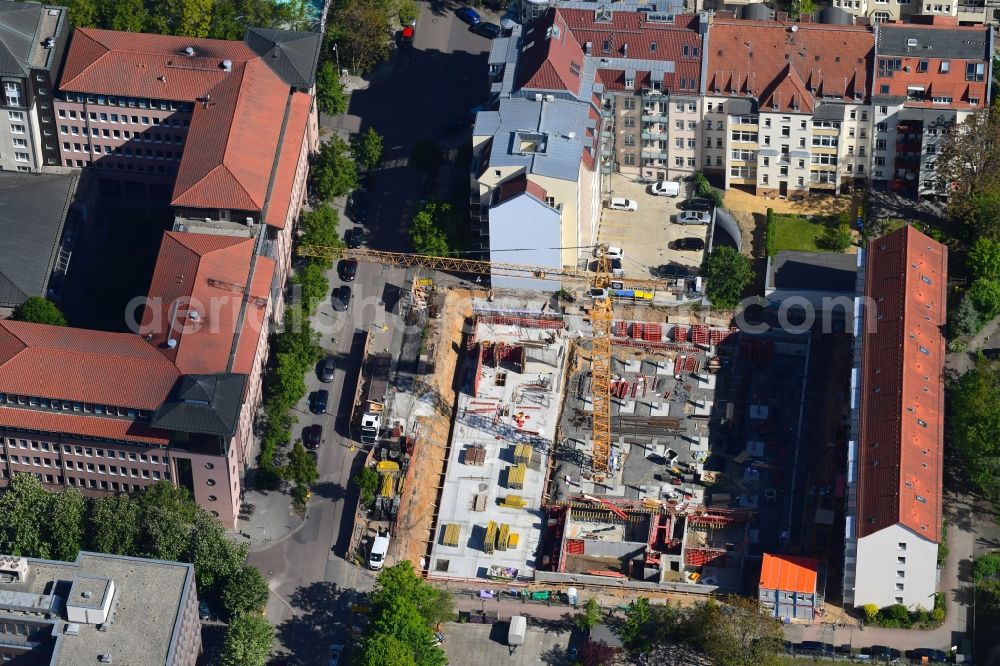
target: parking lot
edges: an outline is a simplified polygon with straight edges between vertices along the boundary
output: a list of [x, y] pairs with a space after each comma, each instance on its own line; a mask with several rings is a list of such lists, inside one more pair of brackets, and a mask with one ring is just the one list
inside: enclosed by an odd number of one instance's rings
[[649, 193], [650, 185], [638, 183], [620, 174], [611, 174], [611, 196], [628, 198], [637, 202], [638, 211], [621, 211], [608, 209], [605, 201], [598, 233], [598, 241], [613, 247], [621, 247], [624, 251], [623, 267], [626, 277], [654, 277], [662, 275], [694, 273], [702, 261], [704, 251], [679, 251], [672, 248], [675, 241], [682, 238], [699, 238], [707, 242], [708, 227], [701, 225], [679, 225], [671, 221], [672, 216], [680, 212], [677, 206], [691, 194], [692, 183], [681, 181], [681, 197], [656, 196]]

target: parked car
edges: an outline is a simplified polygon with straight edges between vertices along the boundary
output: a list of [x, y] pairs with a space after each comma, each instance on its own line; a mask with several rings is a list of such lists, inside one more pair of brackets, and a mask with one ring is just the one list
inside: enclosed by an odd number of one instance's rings
[[[606, 247], [606, 256], [610, 259], [617, 259], [621, 260], [624, 256], [624, 252], [622, 248], [611, 246]], [[594, 257], [597, 258], [600, 252], [599, 248], [595, 248], [594, 253]]]
[[201, 620], [212, 620], [212, 615], [211, 610], [206, 600], [199, 600], [199, 616]]
[[329, 391], [324, 389], [321, 389], [310, 393], [310, 410], [316, 414], [325, 414], [327, 409], [329, 396]]
[[329, 383], [333, 381], [334, 374], [336, 366], [336, 362], [334, 356], [327, 356], [320, 366], [318, 375], [320, 380], [325, 383]]
[[895, 663], [899, 661], [901, 654], [899, 650], [882, 645], [874, 645], [867, 648], [863, 648], [860, 652], [861, 655], [866, 655], [874, 661], [885, 663]]
[[411, 25], [407, 25], [402, 28], [400, 35], [400, 44], [403, 46], [412, 46], [415, 36], [415, 26]]
[[318, 449], [322, 442], [323, 429], [321, 424], [312, 424], [304, 429], [303, 443], [306, 448], [311, 449]]
[[455, 9], [455, 15], [461, 20], [471, 26], [481, 22], [481, 18], [476, 11], [469, 7], [464, 6]]
[[700, 211], [685, 211], [675, 215], [673, 218], [674, 223], [685, 225], [705, 225], [710, 223], [711, 219], [711, 213]]
[[351, 288], [347, 285], [342, 285], [334, 289], [332, 293], [332, 305], [334, 310], [340, 312], [347, 311], [349, 308], [352, 292]]
[[705, 243], [703, 239], [692, 237], [685, 237], [674, 242], [673, 249], [683, 251], [700, 251], [705, 249]]
[[470, 31], [488, 39], [495, 39], [501, 35], [501, 27], [494, 23], [481, 21], [472, 24], [470, 27]]
[[345, 243], [348, 248], [355, 249], [361, 247], [364, 237], [364, 231], [362, 227], [356, 226], [349, 229], [345, 232]]
[[650, 191], [653, 195], [675, 197], [679, 196], [680, 190], [680, 183], [673, 181], [658, 181], [651, 186]]
[[833, 655], [834, 649], [832, 644], [825, 643], [818, 641], [804, 641], [795, 646], [797, 652], [807, 652], [815, 654]]
[[338, 274], [341, 279], [346, 282], [353, 281], [356, 277], [358, 264], [358, 260], [353, 258], [340, 260], [338, 267]]
[[346, 203], [346, 210], [348, 217], [357, 223], [362, 224], [366, 221], [367, 215], [367, 200], [363, 192], [357, 190], [350, 193]]
[[929, 648], [919, 648], [908, 651], [906, 657], [912, 661], [919, 661], [926, 657], [929, 663], [949, 663], [949, 654], [943, 651]]
[[612, 197], [607, 204], [608, 208], [614, 210], [630, 211], [632, 212], [637, 211], [638, 206], [636, 201], [621, 197]]
[[709, 200], [701, 198], [692, 198], [680, 203], [678, 207], [682, 210], [710, 212], [712, 209], [712, 204]]
[[345, 649], [345, 646], [341, 644], [332, 644], [330, 647], [328, 666], [340, 666], [342, 660], [342, 656]]

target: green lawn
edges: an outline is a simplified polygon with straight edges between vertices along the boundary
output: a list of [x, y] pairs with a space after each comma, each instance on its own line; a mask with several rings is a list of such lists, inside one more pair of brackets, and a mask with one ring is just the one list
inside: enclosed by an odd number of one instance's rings
[[824, 250], [816, 245], [816, 238], [822, 234], [826, 227], [823, 223], [811, 221], [799, 216], [776, 214], [775, 219], [776, 238], [774, 251], [791, 250], [816, 252]]

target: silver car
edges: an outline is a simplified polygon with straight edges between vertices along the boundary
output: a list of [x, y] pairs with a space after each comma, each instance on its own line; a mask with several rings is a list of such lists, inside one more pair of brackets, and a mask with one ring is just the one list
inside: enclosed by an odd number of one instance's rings
[[678, 224], [687, 225], [706, 225], [710, 223], [711, 219], [711, 213], [700, 211], [684, 211], [674, 216], [674, 222]]

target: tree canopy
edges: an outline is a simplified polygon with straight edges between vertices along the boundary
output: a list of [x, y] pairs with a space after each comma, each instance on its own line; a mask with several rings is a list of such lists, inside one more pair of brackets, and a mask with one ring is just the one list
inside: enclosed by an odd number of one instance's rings
[[409, 230], [410, 238], [416, 253], [433, 256], [447, 256], [452, 253], [454, 246], [452, 240], [456, 234], [458, 221], [455, 212], [450, 203], [433, 201], [424, 205], [414, 218]]
[[1000, 240], [1000, 109], [990, 104], [984, 108], [968, 115], [964, 121], [950, 128], [946, 134], [936, 162], [939, 189], [949, 190], [948, 213], [953, 220], [982, 235]]
[[754, 275], [750, 259], [733, 248], [726, 246], [721, 246], [714, 249], [705, 259], [701, 268], [701, 274], [705, 277], [707, 285], [707, 294], [714, 306], [724, 309], [730, 309], [737, 306], [745, 289], [753, 279]]
[[320, 145], [320, 150], [314, 157], [310, 172], [313, 193], [323, 200], [328, 200], [345, 195], [357, 186], [358, 181], [357, 166], [351, 158], [349, 146], [339, 137], [332, 137]]
[[67, 326], [67, 320], [61, 311], [52, 301], [40, 296], [31, 296], [14, 310], [13, 319], [21, 321], [59, 326]]
[[316, 100], [319, 111], [324, 114], [332, 116], [338, 115], [347, 111], [349, 99], [345, 91], [338, 72], [332, 60], [326, 59], [317, 66], [316, 77]]
[[946, 426], [949, 430], [950, 438], [966, 461], [966, 468], [971, 481], [994, 502], [1000, 501], [1000, 365], [980, 357], [974, 368], [960, 377], [949, 387]]
[[357, 163], [370, 170], [375, 169], [381, 165], [383, 150], [383, 140], [381, 135], [372, 128], [370, 126], [365, 133], [355, 136], [352, 141], [352, 152]]
[[258, 613], [241, 613], [231, 620], [227, 628], [224, 647], [223, 666], [264, 666], [267, 662], [275, 634], [274, 629], [267, 620]]
[[369, 72], [379, 63], [389, 58], [391, 50], [388, 34], [389, 16], [385, 5], [377, 2], [367, 2], [363, 0], [352, 0], [344, 3], [336, 3], [331, 7], [327, 25], [329, 34], [328, 41], [338, 52], [341, 66], [349, 68], [352, 73], [364, 74]]

